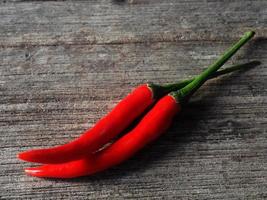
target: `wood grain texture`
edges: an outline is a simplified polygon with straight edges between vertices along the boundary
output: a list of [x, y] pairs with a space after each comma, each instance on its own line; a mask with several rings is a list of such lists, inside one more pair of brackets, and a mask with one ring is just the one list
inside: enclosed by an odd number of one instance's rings
[[[211, 0], [201, 1], [132, 0], [126, 1], [18, 1], [0, 0], [0, 170], [0, 199], [193, 199], [267, 199], [267, 117], [266, 113], [267, 93], [267, 36], [267, 2], [263, 0], [247, 1], [236, 0], [228, 1]], [[59, 180], [41, 179], [25, 176], [22, 168], [34, 165], [16, 160], [16, 154], [20, 151], [36, 147], [47, 147], [64, 143], [78, 136], [82, 131], [91, 126], [134, 87], [141, 83], [147, 82], [166, 83], [190, 77], [198, 73], [215, 59], [245, 31], [255, 28], [257, 36], [237, 54], [228, 64], [246, 62], [252, 60], [261, 61], [261, 65], [239, 74], [235, 73], [210, 81], [195, 96], [192, 101], [175, 120], [171, 128], [161, 139], [150, 145], [127, 162], [97, 175], [70, 180]]]

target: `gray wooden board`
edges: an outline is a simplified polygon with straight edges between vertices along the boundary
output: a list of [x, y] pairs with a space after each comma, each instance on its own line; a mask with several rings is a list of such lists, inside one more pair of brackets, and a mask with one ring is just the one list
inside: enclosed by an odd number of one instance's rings
[[[126, 198], [161, 199], [267, 199], [267, 137], [266, 133], [267, 69], [267, 4], [265, 0], [246, 1], [238, 0], [226, 1], [212, 0], [200, 1], [194, 0], [184, 1], [150, 0], [113, 1], [107, 0], [95, 1], [18, 1], [0, 0], [0, 128], [0, 199], [122, 199]], [[20, 151], [38, 147], [48, 147], [64, 143], [79, 136], [82, 131], [91, 126], [137, 85], [146, 82], [166, 83], [188, 78], [198, 73], [214, 60], [245, 31], [251, 29], [256, 30], [257, 36], [237, 54], [227, 65], [255, 60], [261, 61], [261, 65], [241, 73], [235, 73], [210, 81], [196, 94], [192, 101], [175, 120], [170, 130], [157, 141], [147, 147], [127, 162], [106, 171], [93, 176], [67, 180], [40, 179], [26, 176], [22, 168], [35, 165], [16, 160], [16, 154]]]

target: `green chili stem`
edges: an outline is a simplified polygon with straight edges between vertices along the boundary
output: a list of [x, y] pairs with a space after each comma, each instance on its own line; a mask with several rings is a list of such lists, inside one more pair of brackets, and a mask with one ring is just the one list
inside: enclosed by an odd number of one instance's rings
[[[260, 64], [260, 62], [258, 61], [251, 61], [251, 62], [240, 64], [234, 65], [216, 72], [210, 75], [208, 78], [209, 79], [215, 78], [219, 76], [233, 72], [242, 69], [246, 69], [244, 68], [255, 66]], [[193, 79], [189, 79], [183, 80], [177, 83], [171, 84], [167, 84], [160, 86], [164, 89], [165, 93], [169, 93], [169, 92], [178, 90], [184, 87], [193, 81], [196, 78], [191, 78]]]
[[251, 31], [249, 31], [244, 34], [242, 38], [224, 53], [216, 62], [211, 65], [199, 75], [190, 83], [178, 91], [177, 92], [173, 92], [171, 95], [176, 98], [176, 100], [182, 103], [188, 100], [197, 90], [200, 87], [207, 81], [210, 76], [214, 73], [227, 61], [248, 41], [254, 36], [255, 32]]

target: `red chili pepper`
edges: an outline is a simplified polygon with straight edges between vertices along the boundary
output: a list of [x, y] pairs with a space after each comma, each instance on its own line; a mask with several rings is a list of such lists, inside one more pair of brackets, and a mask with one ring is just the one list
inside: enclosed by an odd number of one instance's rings
[[[169, 92], [182, 88], [195, 79], [191, 79], [189, 80], [185, 80], [175, 84], [170, 84], [161, 86], [153, 84], [145, 84], [138, 87], [118, 104], [110, 113], [103, 118], [93, 127], [84, 132], [79, 138], [66, 144], [51, 148], [31, 150], [18, 154], [18, 158], [29, 162], [48, 163], [52, 164], [66, 162], [79, 159], [91, 152], [96, 151], [116, 136], [128, 126], [134, 120], [139, 116], [158, 98], [162, 95], [166, 94]], [[247, 64], [236, 65], [217, 72], [208, 78], [213, 78], [249, 66], [259, 64], [256, 62], [245, 63]]]
[[53, 148], [33, 150], [21, 153], [18, 156], [20, 159], [32, 162], [47, 163], [59, 163], [68, 161], [78, 159], [87, 154], [94, 151], [98, 150], [102, 146], [108, 142], [127, 127], [133, 120], [137, 117], [150, 105], [154, 102], [153, 94], [151, 89], [146, 85], [142, 85], [138, 87], [118, 104], [111, 112], [99, 121], [97, 122], [95, 126], [88, 130], [84, 132], [82, 136], [75, 140], [71, 142], [64, 145], [58, 146]]
[[79, 176], [83, 176], [98, 172], [118, 164], [129, 158], [131, 156], [153, 140], [160, 136], [170, 125], [173, 118], [180, 110], [182, 105], [187, 102], [200, 86], [203, 85], [210, 75], [215, 73], [232, 55], [254, 35], [254, 32], [247, 32], [242, 38], [219, 59], [212, 65], [198, 76], [190, 83], [183, 88], [164, 97], [154, 106], [133, 130], [105, 149], [92, 155], [90, 155], [86, 158], [80, 160], [59, 164], [45, 165], [40, 167], [28, 168], [24, 171], [30, 175], [41, 177], [68, 178], [71, 178]]
[[176, 113], [180, 110], [180, 106], [176, 102], [173, 97], [168, 95], [162, 98], [131, 132], [128, 133], [121, 138], [116, 142], [106, 149], [88, 157], [77, 161], [73, 161], [68, 163], [50, 165], [46, 165], [36, 168], [29, 168], [25, 170], [28, 174], [40, 177], [70, 178], [75, 177], [88, 175], [96, 172], [101, 171], [110, 167], [118, 164], [127, 159], [148, 143], [155, 139], [167, 129]]

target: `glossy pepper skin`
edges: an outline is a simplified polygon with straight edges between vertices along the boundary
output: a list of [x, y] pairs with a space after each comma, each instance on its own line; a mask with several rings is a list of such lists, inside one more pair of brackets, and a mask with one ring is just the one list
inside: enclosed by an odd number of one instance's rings
[[96, 123], [95, 126], [87, 130], [78, 138], [74, 140], [69, 143], [51, 148], [31, 150], [18, 154], [19, 158], [30, 162], [47, 163], [58, 163], [67, 162], [72, 160], [76, 160], [81, 158], [89, 153], [96, 151], [116, 136], [126, 128], [135, 119], [143, 113], [145, 109], [151, 105], [154, 101], [153, 91], [147, 84], [143, 84], [135, 89], [115, 106], [112, 111]]
[[180, 104], [176, 101], [174, 97], [170, 95], [167, 95], [160, 100], [156, 104], [146, 115], [134, 129], [119, 139], [113, 144], [101, 151], [89, 156], [82, 159], [70, 162], [59, 164], [54, 164], [44, 165], [40, 167], [29, 168], [25, 169], [25, 172], [30, 175], [40, 177], [63, 178], [72, 178], [82, 176], [90, 175], [101, 171], [121, 163], [127, 159], [132, 156], [146, 145], [160, 136], [170, 125], [174, 117], [181, 109]]

